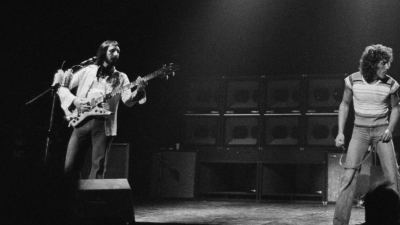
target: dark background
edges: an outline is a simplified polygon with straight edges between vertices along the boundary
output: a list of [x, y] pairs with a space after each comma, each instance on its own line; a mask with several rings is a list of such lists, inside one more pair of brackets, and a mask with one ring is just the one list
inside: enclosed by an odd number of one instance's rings
[[[185, 78], [202, 77], [206, 83], [208, 77], [253, 76], [320, 74], [349, 74], [358, 70], [359, 59], [365, 47], [371, 44], [382, 44], [393, 48], [395, 59], [389, 74], [399, 81], [400, 66], [396, 57], [400, 47], [399, 33], [400, 29], [400, 2], [396, 0], [251, 0], [239, 0], [157, 1], [137, 0], [133, 1], [92, 1], [87, 3], [67, 1], [29, 1], [9, 4], [3, 10], [3, 57], [2, 65], [3, 87], [2, 130], [6, 156], [11, 157], [14, 148], [25, 148], [25, 160], [32, 164], [40, 164], [44, 154], [52, 101], [49, 92], [28, 106], [24, 104], [49, 88], [54, 74], [65, 60], [64, 70], [95, 55], [98, 47], [104, 40], [116, 40], [120, 43], [121, 53], [118, 70], [125, 72], [131, 80], [150, 73], [170, 62], [181, 65], [176, 77], [166, 80], [151, 80], [147, 89], [148, 103], [130, 108], [120, 105], [118, 119], [118, 136], [113, 142], [131, 144], [131, 181], [136, 197], [146, 197], [149, 193], [151, 150], [162, 147], [169, 147], [181, 141], [182, 123], [182, 107], [185, 97], [181, 81]], [[56, 168], [61, 167], [70, 131], [57, 102], [54, 121], [55, 138], [51, 149], [52, 161]], [[35, 173], [31, 171], [22, 171], [32, 173], [26, 176], [34, 177]], [[19, 146], [16, 140], [23, 141]]]

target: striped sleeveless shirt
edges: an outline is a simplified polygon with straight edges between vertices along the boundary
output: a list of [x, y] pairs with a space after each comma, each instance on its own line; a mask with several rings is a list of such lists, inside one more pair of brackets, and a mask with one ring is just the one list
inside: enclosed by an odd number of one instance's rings
[[364, 79], [360, 72], [357, 72], [352, 74], [345, 78], [345, 83], [347, 87], [352, 91], [353, 95], [353, 101], [354, 105], [355, 117], [354, 125], [364, 127], [376, 127], [386, 125], [388, 124], [388, 117], [390, 102], [390, 95], [396, 92], [399, 87], [399, 85], [396, 80], [387, 75], [385, 79], [379, 81], [373, 84], [368, 84]]

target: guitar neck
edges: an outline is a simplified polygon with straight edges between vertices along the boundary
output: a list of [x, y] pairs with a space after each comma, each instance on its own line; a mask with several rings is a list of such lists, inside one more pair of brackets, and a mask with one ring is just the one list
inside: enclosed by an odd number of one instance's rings
[[[110, 99], [111, 98], [127, 90], [135, 87], [138, 85], [137, 81], [134, 81], [130, 83], [119, 88], [117, 88], [111, 92], [107, 94], [103, 97], [101, 97], [97, 100], [101, 101], [101, 99], [103, 103]], [[154, 72], [147, 75], [142, 78], [146, 81], [153, 79], [159, 75], [159, 72], [158, 71], [154, 71]]]

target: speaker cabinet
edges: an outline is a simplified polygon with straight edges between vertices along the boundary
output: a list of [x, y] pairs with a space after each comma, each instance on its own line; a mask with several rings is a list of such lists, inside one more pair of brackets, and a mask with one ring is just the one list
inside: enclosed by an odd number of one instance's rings
[[225, 146], [251, 146], [255, 147], [258, 145], [260, 136], [259, 116], [227, 116], [224, 118], [225, 130], [225, 143], [224, 141]]
[[309, 150], [305, 151], [282, 149], [260, 151], [261, 172], [260, 170], [261, 184], [260, 188], [261, 192], [261, 199], [268, 200], [285, 200], [290, 201], [294, 200], [317, 201], [324, 201], [325, 197], [325, 152], [318, 150]]
[[95, 219], [103, 222], [107, 219], [112, 219], [113, 221], [130, 222], [134, 222], [134, 210], [132, 201], [132, 197], [130, 185], [126, 179], [88, 179], [86, 180], [80, 180], [78, 184], [78, 202], [73, 211], [74, 220], [82, 221], [90, 221], [90, 219]]
[[266, 113], [300, 113], [303, 103], [304, 94], [301, 88], [302, 81], [301, 76], [295, 76], [284, 77], [280, 76], [278, 77], [272, 77], [267, 79], [266, 88], [266, 96], [265, 107]]
[[313, 113], [316, 112], [323, 113], [327, 113], [338, 112], [339, 106], [343, 96], [344, 88], [344, 75], [309, 75], [306, 80], [307, 80], [308, 91], [306, 104], [307, 112]]
[[265, 136], [265, 142], [267, 146], [295, 146], [300, 144], [301, 135], [302, 131], [300, 129], [300, 116], [279, 116], [275, 115], [273, 116], [265, 116], [264, 119], [265, 124], [264, 128]]
[[261, 88], [262, 84], [261, 79], [255, 79], [243, 78], [241, 79], [238, 78], [234, 79], [226, 79], [226, 94], [225, 111], [233, 113], [238, 113], [243, 112], [248, 113], [254, 111], [260, 112], [259, 111], [261, 100]]
[[151, 191], [151, 197], [166, 198], [194, 198], [194, 186], [195, 176], [196, 156], [196, 152], [154, 152], [152, 158]]
[[220, 135], [220, 117], [217, 115], [206, 115], [200, 116], [186, 115], [185, 118], [185, 125], [184, 142], [185, 146], [217, 146]]
[[202, 162], [199, 166], [199, 174], [198, 193], [200, 197], [204, 197], [225, 198], [229, 197], [236, 198], [251, 198], [256, 199], [257, 171], [257, 163], [212, 163]]
[[306, 139], [308, 146], [334, 146], [334, 141], [338, 133], [338, 119], [337, 115], [327, 115], [323, 116], [307, 116], [307, 130], [306, 135], [307, 135]]
[[[340, 159], [344, 166], [347, 154], [335, 153], [327, 153], [327, 202], [336, 202], [340, 191], [341, 182], [341, 178], [344, 171], [344, 167], [340, 165]], [[372, 159], [371, 155], [361, 166], [361, 170], [358, 176], [355, 194], [355, 196], [359, 196], [364, 194], [370, 189], [371, 185], [371, 171]], [[376, 172], [379, 173], [379, 170]]]
[[222, 88], [222, 79], [205, 78], [201, 79], [196, 79], [192, 78], [186, 81], [186, 88], [185, 92], [187, 93], [186, 104], [185, 108], [187, 113], [210, 113], [214, 111], [219, 111], [221, 106]]
[[283, 164], [263, 164], [262, 169], [262, 199], [284, 199], [286, 198], [302, 200], [314, 200], [323, 201], [325, 174], [324, 164], [290, 164], [287, 163]]
[[[105, 179], [127, 179], [129, 171], [129, 143], [113, 143], [110, 149], [110, 151], [107, 157], [108, 157], [106, 169], [104, 176]], [[93, 150], [89, 149], [85, 156], [84, 166], [81, 173], [81, 179], [87, 179], [90, 173], [91, 165], [91, 161], [92, 151]]]

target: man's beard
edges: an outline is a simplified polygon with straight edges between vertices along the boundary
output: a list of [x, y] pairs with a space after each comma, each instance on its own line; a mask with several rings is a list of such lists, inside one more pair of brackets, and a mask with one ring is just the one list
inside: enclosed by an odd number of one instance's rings
[[117, 64], [118, 58], [114, 58], [108, 59], [110, 58], [106, 57], [105, 60], [108, 65], [115, 66]]

